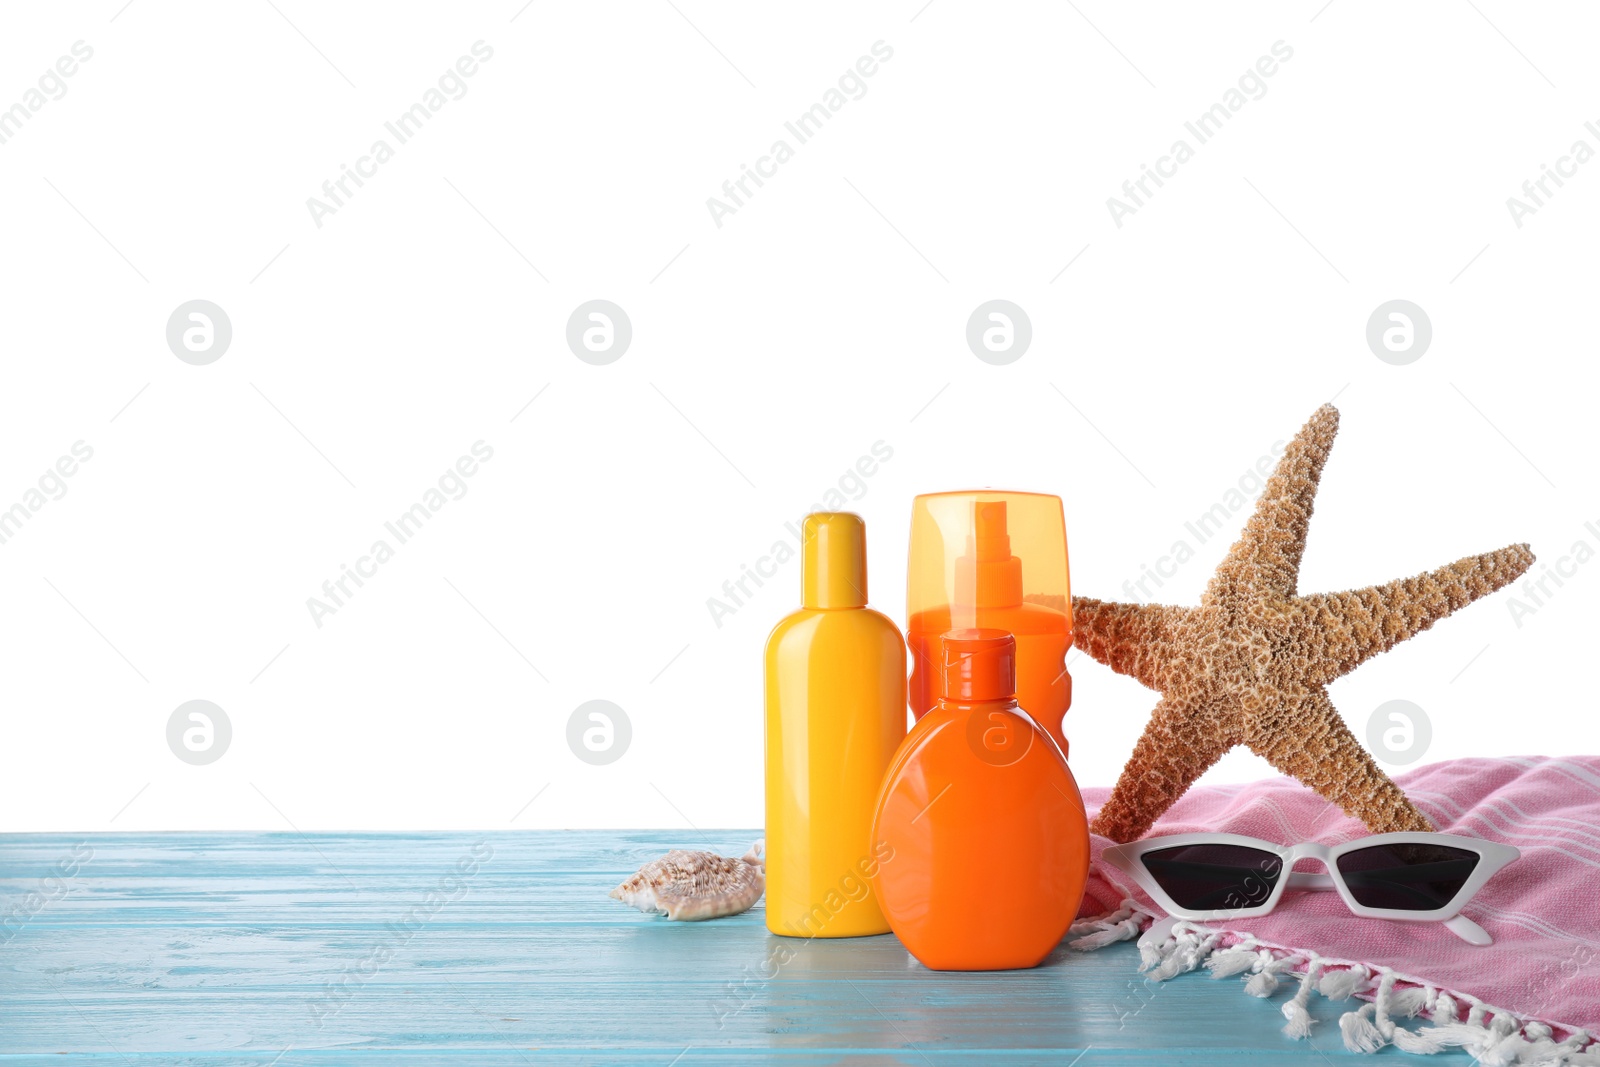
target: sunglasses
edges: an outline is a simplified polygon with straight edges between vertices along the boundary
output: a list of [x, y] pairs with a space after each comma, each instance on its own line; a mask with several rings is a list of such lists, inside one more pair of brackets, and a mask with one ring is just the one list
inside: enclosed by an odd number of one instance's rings
[[[1516, 847], [1447, 834], [1398, 832], [1365, 837], [1334, 846], [1309, 843], [1286, 846], [1228, 833], [1194, 833], [1157, 837], [1106, 848], [1102, 859], [1134, 879], [1170, 915], [1141, 937], [1141, 943], [1164, 940], [1177, 922], [1255, 917], [1272, 912], [1286, 890], [1335, 890], [1356, 916], [1397, 920], [1441, 922], [1463, 940], [1475, 945], [1492, 945], [1491, 935], [1459, 911], [1494, 874], [1521, 855]], [[1327, 874], [1293, 872], [1297, 860], [1319, 860]]]

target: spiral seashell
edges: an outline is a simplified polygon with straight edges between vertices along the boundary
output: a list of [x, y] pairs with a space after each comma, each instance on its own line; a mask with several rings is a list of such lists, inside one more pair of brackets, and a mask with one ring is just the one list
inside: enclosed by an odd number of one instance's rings
[[672, 850], [661, 858], [644, 864], [638, 871], [610, 892], [610, 896], [646, 913], [663, 914], [671, 921], [696, 921], [738, 914], [753, 906], [764, 892], [764, 840], [756, 842], [742, 858], [734, 859], [706, 851]]

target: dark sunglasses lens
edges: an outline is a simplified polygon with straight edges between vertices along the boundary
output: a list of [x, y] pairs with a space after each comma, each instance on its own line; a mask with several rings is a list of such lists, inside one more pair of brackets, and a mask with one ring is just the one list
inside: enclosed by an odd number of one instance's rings
[[1353, 897], [1361, 906], [1398, 911], [1431, 911], [1445, 907], [1458, 895], [1481, 859], [1472, 851], [1436, 844], [1396, 843], [1357, 849], [1338, 857], [1337, 867]]
[[1198, 843], [1155, 850], [1142, 854], [1141, 862], [1164, 891], [1183, 909], [1197, 911], [1241, 910], [1265, 904], [1281, 874], [1281, 858], [1273, 852], [1239, 845]]

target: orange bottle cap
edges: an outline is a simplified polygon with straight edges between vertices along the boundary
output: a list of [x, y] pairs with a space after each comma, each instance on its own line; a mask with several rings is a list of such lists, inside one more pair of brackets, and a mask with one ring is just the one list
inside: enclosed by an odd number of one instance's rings
[[942, 695], [944, 699], [959, 702], [1002, 701], [1012, 699], [1016, 692], [1016, 643], [1012, 633], [997, 629], [975, 628], [948, 631], [941, 639]]
[[867, 580], [864, 521], [856, 514], [840, 512], [819, 512], [808, 515], [803, 522], [802, 573], [802, 603], [805, 608], [859, 608], [867, 605]]

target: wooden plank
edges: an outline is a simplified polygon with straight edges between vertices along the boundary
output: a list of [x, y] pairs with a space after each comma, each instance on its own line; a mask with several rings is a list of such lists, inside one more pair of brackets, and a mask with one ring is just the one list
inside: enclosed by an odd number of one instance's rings
[[[598, 1063], [857, 1063], [986, 1064], [1153, 1063], [1210, 1065], [1351, 1062], [1339, 1041], [1337, 1016], [1353, 1005], [1311, 1000], [1319, 1026], [1311, 1043], [1285, 1039], [1279, 1005], [1291, 987], [1269, 1001], [1244, 996], [1239, 981], [1187, 976], [1160, 985], [1139, 978], [1131, 943], [1084, 955], [1062, 949], [1033, 971], [959, 975], [924, 970], [892, 937], [799, 941], [767, 934], [761, 909], [713, 923], [675, 924], [631, 910], [604, 896], [634, 866], [694, 837], [673, 831], [531, 832], [473, 834], [172, 834], [0, 836], [0, 917], [20, 903], [28, 913], [0, 946], [0, 1067], [89, 1062], [313, 1065], [469, 1062], [476, 1065]], [[30, 901], [62, 856], [81, 856], [92, 849], [55, 899]], [[722, 852], [741, 852], [757, 834], [721, 831], [709, 835]], [[1451, 1067], [1472, 1062], [1462, 1055], [1427, 1058]], [[434, 910], [423, 906], [430, 891], [449, 897]], [[462, 873], [458, 859], [481, 857], [472, 873]]]

